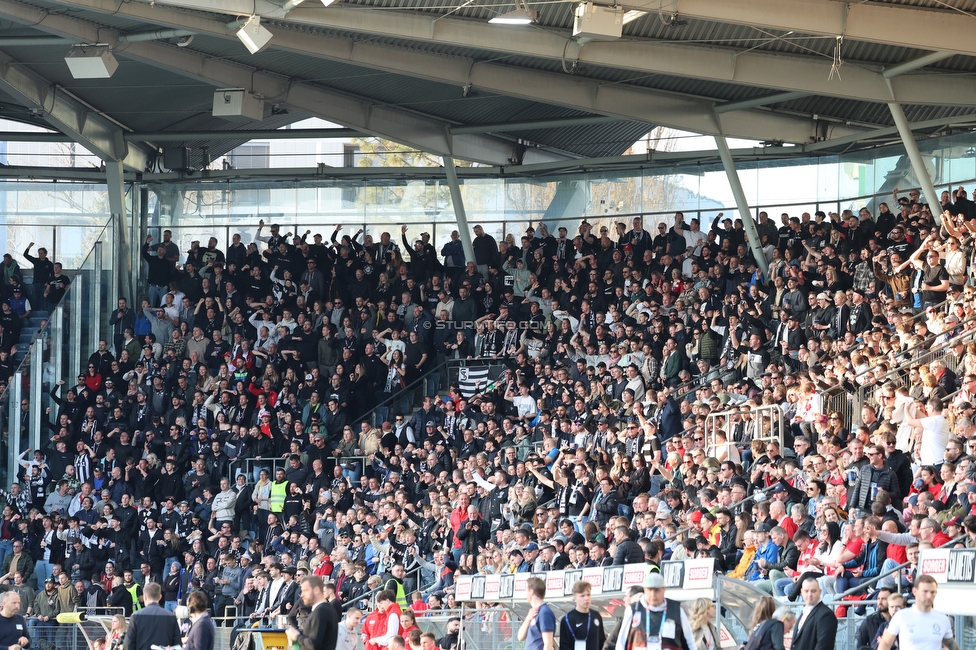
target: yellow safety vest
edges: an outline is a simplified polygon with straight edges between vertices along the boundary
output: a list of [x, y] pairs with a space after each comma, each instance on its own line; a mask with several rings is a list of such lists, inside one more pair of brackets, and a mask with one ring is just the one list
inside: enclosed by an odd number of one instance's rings
[[126, 589], [130, 594], [132, 602], [132, 611], [134, 612], [139, 610], [143, 607], [139, 601], [137, 592], [139, 587], [138, 583], [134, 583], [131, 587], [126, 587]]
[[269, 503], [271, 512], [276, 513], [281, 513], [283, 509], [287, 494], [288, 481], [287, 480], [280, 483], [276, 482], [272, 482]]
[[404, 588], [403, 584], [398, 580], [392, 577], [386, 584], [384, 588], [390, 588], [391, 586], [396, 595], [396, 601], [403, 611], [406, 611], [407, 607], [408, 607]]

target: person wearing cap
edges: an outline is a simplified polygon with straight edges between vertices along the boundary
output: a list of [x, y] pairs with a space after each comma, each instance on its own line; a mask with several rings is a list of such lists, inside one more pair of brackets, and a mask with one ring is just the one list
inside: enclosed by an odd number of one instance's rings
[[697, 650], [690, 622], [679, 602], [665, 598], [665, 583], [662, 575], [656, 572], [648, 574], [644, 582], [644, 595], [637, 601], [626, 607], [620, 626], [620, 630], [630, 630], [629, 634], [619, 634], [614, 650], [633, 650], [637, 648], [645, 648], [649, 650]]
[[44, 582], [42, 589], [37, 593], [32, 603], [29, 603], [31, 617], [28, 621], [28, 628], [31, 637], [35, 637], [34, 627], [52, 627], [57, 625], [56, 618], [60, 611], [60, 602], [57, 596], [56, 581], [53, 577], [48, 577]]

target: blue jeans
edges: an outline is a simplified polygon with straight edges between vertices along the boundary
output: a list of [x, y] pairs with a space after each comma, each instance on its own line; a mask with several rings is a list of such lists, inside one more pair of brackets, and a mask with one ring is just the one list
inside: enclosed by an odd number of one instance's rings
[[168, 291], [167, 287], [162, 287], [155, 285], [149, 285], [149, 299], [151, 307], [156, 308], [160, 307], [163, 303], [164, 296]]
[[358, 484], [360, 479], [361, 471], [360, 460], [347, 462], [354, 462], [356, 466], [355, 469], [349, 469], [343, 468], [342, 473], [345, 478], [346, 478], [354, 485]]
[[27, 621], [28, 634], [33, 643], [32, 646], [42, 640], [54, 644], [57, 635], [52, 631], [39, 633], [36, 628], [41, 628], [58, 627], [57, 622], [53, 620], [41, 622], [34, 617], [29, 617]]
[[52, 575], [52, 565], [49, 561], [39, 560], [35, 563], [34, 572], [37, 582], [37, 586], [43, 589], [43, 585], [47, 578]]
[[784, 578], [775, 581], [773, 585], [774, 595], [777, 596], [785, 596], [788, 590], [792, 589], [794, 583], [792, 578]]
[[174, 612], [179, 603], [178, 601], [165, 601], [164, 607], [167, 611]]
[[436, 396], [438, 388], [440, 387], [440, 372], [430, 372], [425, 381], [425, 396], [432, 397]]
[[[883, 588], [894, 589], [896, 585], [896, 579], [899, 577], [900, 573], [895, 573], [880, 579], [875, 586], [875, 589], [879, 589]], [[880, 573], [885, 573], [892, 570], [898, 566], [898, 563], [889, 558], [884, 561]], [[908, 582], [903, 577], [901, 580], [903, 588], [909, 586]]]
[[863, 582], [870, 580], [869, 578], [852, 577], [847, 575], [836, 577], [835, 588], [837, 594], [841, 594], [850, 589], [859, 585]]
[[12, 554], [13, 550], [13, 540], [0, 540], [0, 564], [1, 566], [6, 555]]
[[388, 420], [389, 408], [388, 406], [377, 406], [374, 412], [374, 418], [373, 425], [378, 428], [379, 427]]

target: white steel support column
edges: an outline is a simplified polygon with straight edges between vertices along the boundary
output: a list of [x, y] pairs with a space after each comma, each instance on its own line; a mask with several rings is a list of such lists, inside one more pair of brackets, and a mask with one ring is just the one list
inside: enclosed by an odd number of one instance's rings
[[85, 280], [80, 274], [74, 277], [70, 286], [68, 298], [70, 319], [69, 354], [69, 373], [78, 373], [81, 369], [81, 353], [82, 339], [81, 335], [82, 325], [82, 313], [84, 306], [82, 293]]
[[888, 107], [897, 128], [903, 144], [923, 193], [927, 202], [932, 209], [932, 215], [937, 225], [941, 226], [940, 196], [936, 191], [915, 139], [909, 123], [900, 104], [896, 102], [889, 102]]
[[113, 218], [111, 231], [113, 238], [116, 264], [110, 284], [109, 304], [114, 308], [120, 294], [132, 301], [132, 258], [129, 247], [137, 241], [131, 239], [129, 229], [129, 219], [125, 189], [123, 164], [115, 161], [105, 161], [110, 212]]
[[[35, 339], [30, 352], [31, 361], [30, 368], [30, 377], [29, 400], [30, 404], [29, 415], [29, 445], [31, 449], [40, 449], [41, 430], [43, 411], [43, 366], [44, 350], [48, 339], [43, 331]], [[20, 440], [18, 435], [18, 446]]]
[[89, 334], [89, 352], [91, 353], [98, 349], [98, 343], [100, 339], [102, 318], [101, 311], [103, 261], [102, 256], [102, 248], [103, 244], [99, 241], [94, 243], [93, 254], [93, 272], [91, 294], [91, 322]]
[[443, 155], [442, 159], [452, 198], [452, 204], [466, 261], [476, 262], [472, 241], [471, 232], [467, 221], [453, 157]]
[[[16, 371], [11, 379], [9, 385], [8, 420], [7, 418], [8, 438], [7, 486], [14, 480], [18, 470], [18, 458], [21, 452], [21, 433], [20, 429], [23, 376], [22, 371]], [[41, 403], [31, 405], [32, 410], [42, 409]]]
[[748, 243], [758, 266], [768, 282], [768, 265], [761, 247], [761, 241], [746, 197], [734, 165], [734, 161], [725, 136], [717, 134], [714, 139], [736, 202], [740, 218], [742, 219]]

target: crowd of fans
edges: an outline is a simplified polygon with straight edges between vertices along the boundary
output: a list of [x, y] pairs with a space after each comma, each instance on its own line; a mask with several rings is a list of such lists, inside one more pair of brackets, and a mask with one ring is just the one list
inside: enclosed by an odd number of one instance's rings
[[[707, 228], [680, 213], [647, 229], [638, 217], [630, 223], [529, 228], [500, 242], [476, 225], [468, 262], [457, 230], [439, 253], [425, 232], [416, 241], [390, 235], [295, 235], [261, 222], [248, 246], [237, 233], [223, 249], [216, 238], [181, 251], [167, 230], [142, 245], [148, 284], [132, 306], [124, 297], [110, 316], [111, 331], [71, 384], [57, 383], [44, 448], [25, 452], [18, 480], [0, 494], [0, 584], [16, 589], [36, 625], [52, 625], [56, 611], [99, 605], [138, 608], [142, 584], [159, 581], [168, 608], [202, 589], [218, 615], [264, 622], [300, 603], [296, 578], [318, 574], [338, 608], [364, 608], [367, 593], [408, 616], [453, 609], [454, 576], [712, 557], [717, 571], [754, 583], [774, 596], [796, 599], [801, 576], [817, 576], [827, 594], [842, 594], [906, 561], [910, 568], [884, 577], [879, 585], [911, 584], [919, 550], [957, 540], [976, 548], [976, 468], [973, 464], [976, 345], [960, 335], [973, 329], [976, 301], [969, 279], [976, 206], [961, 188], [942, 194], [939, 226], [916, 190], [868, 211], [757, 218], [762, 246], [751, 248], [741, 221], [720, 216]], [[451, 384], [446, 361], [476, 359], [505, 365], [500, 377], [468, 393]], [[33, 296], [50, 301], [71, 282], [41, 253], [34, 264]], [[825, 407], [823, 395], [847, 394], [878, 381], [876, 401], [852, 416]], [[4, 271], [4, 304], [20, 315], [20, 275]], [[946, 357], [912, 367], [913, 354], [952, 341]], [[390, 624], [370, 637], [380, 647], [405, 630]], [[784, 425], [753, 413], [774, 404], [783, 410]], [[765, 256], [766, 275], [753, 255]]]

